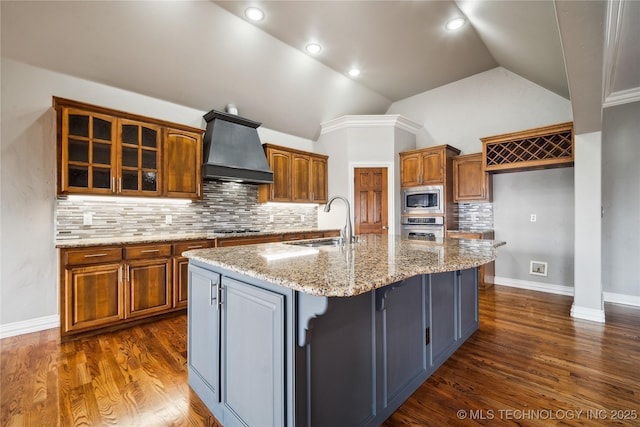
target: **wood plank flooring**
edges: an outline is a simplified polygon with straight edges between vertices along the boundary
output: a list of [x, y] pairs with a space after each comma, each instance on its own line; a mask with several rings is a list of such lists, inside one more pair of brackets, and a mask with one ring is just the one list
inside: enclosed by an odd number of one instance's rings
[[[640, 309], [606, 303], [606, 324], [574, 320], [568, 315], [573, 298], [497, 286], [481, 292], [481, 328], [384, 423], [384, 427], [461, 425], [582, 426], [640, 426], [640, 317]], [[61, 344], [57, 329], [0, 340], [0, 360], [1, 426], [220, 426], [187, 384], [186, 353], [186, 316], [181, 315], [115, 332]]]

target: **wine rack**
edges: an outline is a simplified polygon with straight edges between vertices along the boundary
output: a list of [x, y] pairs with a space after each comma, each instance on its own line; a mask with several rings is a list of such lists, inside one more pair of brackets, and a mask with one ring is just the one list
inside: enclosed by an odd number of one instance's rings
[[572, 122], [568, 122], [550, 126], [512, 133], [482, 138], [483, 146], [483, 166], [485, 171], [496, 173], [572, 166], [574, 161], [574, 135]]

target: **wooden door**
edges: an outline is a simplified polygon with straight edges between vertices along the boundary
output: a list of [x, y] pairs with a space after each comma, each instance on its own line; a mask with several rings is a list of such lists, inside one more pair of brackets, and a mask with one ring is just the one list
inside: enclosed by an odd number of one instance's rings
[[292, 198], [294, 202], [311, 202], [310, 187], [311, 189], [310, 180], [311, 160], [309, 156], [297, 154], [293, 153], [292, 189]]
[[198, 134], [170, 129], [166, 129], [164, 135], [164, 175], [165, 195], [173, 197], [196, 198], [201, 196], [201, 184], [202, 180], [201, 175], [202, 153], [202, 136]]
[[127, 317], [139, 317], [157, 313], [170, 309], [172, 304], [171, 295], [171, 259], [162, 258], [164, 259], [157, 259], [134, 261], [128, 262], [126, 274], [128, 283], [127, 306], [126, 313]]
[[71, 331], [83, 330], [115, 323], [124, 318], [123, 301], [123, 288], [121, 278], [121, 263], [116, 263], [81, 267], [76, 267], [65, 270], [65, 300], [63, 304], [65, 312], [63, 328], [65, 333]]
[[440, 184], [444, 183], [444, 157], [445, 155], [444, 150], [438, 150], [436, 151], [427, 151], [422, 155], [421, 164], [421, 175], [422, 177], [421, 184], [425, 185]]
[[387, 234], [388, 230], [388, 215], [387, 168], [354, 168], [354, 208], [355, 234]]
[[420, 177], [420, 156], [416, 152], [411, 154], [400, 154], [401, 187], [405, 187], [416, 186], [421, 184]]

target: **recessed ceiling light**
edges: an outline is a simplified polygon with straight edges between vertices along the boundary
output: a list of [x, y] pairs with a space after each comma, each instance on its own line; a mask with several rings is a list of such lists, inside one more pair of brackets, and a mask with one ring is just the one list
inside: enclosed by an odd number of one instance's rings
[[361, 72], [360, 69], [356, 68], [351, 68], [348, 72], [348, 73], [351, 77], [355, 77], [359, 76]]
[[450, 31], [456, 30], [460, 28], [466, 23], [466, 19], [461, 17], [457, 17], [450, 20], [446, 23], [445, 28]]
[[261, 10], [255, 7], [250, 7], [245, 10], [245, 16], [252, 21], [261, 21], [264, 17], [264, 12]]
[[315, 43], [310, 43], [306, 45], [305, 50], [309, 53], [315, 55], [319, 53], [322, 49], [322, 48], [319, 44]]

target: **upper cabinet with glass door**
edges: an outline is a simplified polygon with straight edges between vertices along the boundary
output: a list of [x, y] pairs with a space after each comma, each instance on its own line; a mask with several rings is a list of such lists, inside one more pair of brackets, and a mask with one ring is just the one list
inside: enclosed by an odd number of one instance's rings
[[[200, 198], [202, 182], [200, 167], [202, 159], [202, 130], [65, 99], [54, 97], [53, 103], [57, 113], [58, 141], [58, 194], [97, 194], [108, 195]], [[173, 160], [176, 148], [180, 150], [180, 162]], [[188, 140], [188, 150], [184, 150], [185, 145], [174, 142]], [[164, 161], [165, 151], [170, 156]]]
[[161, 129], [156, 126], [129, 120], [119, 120], [120, 144], [119, 167], [119, 178], [118, 191], [122, 194], [140, 195], [141, 193], [156, 196], [161, 194], [161, 188], [159, 184], [160, 176], [160, 165]]
[[116, 119], [105, 115], [69, 108], [63, 108], [60, 113], [61, 124], [59, 132], [64, 143], [61, 147], [61, 158], [59, 162], [59, 187], [62, 193], [70, 193], [90, 191], [97, 194], [111, 194], [115, 191], [116, 163]]

